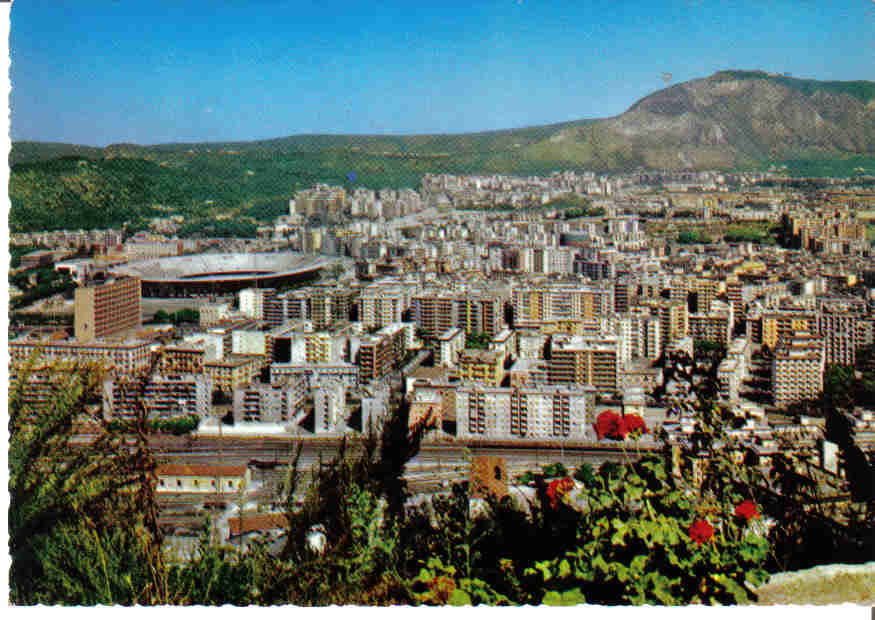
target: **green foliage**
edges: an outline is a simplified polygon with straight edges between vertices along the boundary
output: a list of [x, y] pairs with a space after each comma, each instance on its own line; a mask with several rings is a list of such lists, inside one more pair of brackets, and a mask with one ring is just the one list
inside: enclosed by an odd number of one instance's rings
[[686, 230], [679, 233], [676, 241], [680, 244], [709, 244], [713, 242], [711, 238], [701, 230]]
[[253, 220], [231, 219], [199, 218], [184, 223], [177, 232], [177, 236], [181, 238], [255, 238], [257, 234], [257, 225]]
[[776, 243], [773, 231], [768, 227], [749, 225], [729, 225], [723, 239], [727, 242], [750, 242], [759, 244], [772, 245]]
[[487, 350], [492, 340], [492, 338], [487, 333], [481, 332], [472, 332], [466, 333], [465, 342], [465, 347], [470, 349]]
[[726, 355], [726, 347], [721, 343], [705, 339], [694, 339], [694, 358], [697, 363], [706, 362], [714, 363], [715, 362], [719, 363]]
[[725, 70], [717, 73], [712, 78], [720, 80], [761, 79], [778, 84], [797, 91], [809, 96], [819, 91], [854, 97], [865, 103], [875, 99], [875, 82], [867, 81], [824, 81], [795, 78], [788, 76], [770, 74], [762, 71]]
[[55, 295], [61, 294], [68, 298], [73, 296], [76, 286], [67, 272], [55, 272], [52, 267], [40, 267], [12, 274], [9, 279], [10, 283], [22, 290], [22, 294], [11, 300], [10, 305], [11, 310], [22, 308], [35, 302]]
[[[90, 160], [68, 157], [48, 161], [15, 165], [11, 168], [9, 191], [11, 206], [9, 220], [11, 232], [42, 230], [104, 228], [121, 225], [125, 221], [137, 216], [150, 214], [152, 204], [159, 201], [154, 182], [167, 174], [153, 162], [132, 162], [121, 160]], [[57, 216], [63, 212], [63, 219]]]
[[562, 463], [557, 462], [550, 465], [544, 466], [542, 468], [543, 473], [545, 477], [549, 478], [564, 477], [568, 475], [568, 471]]
[[[100, 417], [90, 418], [85, 407], [99, 394], [100, 378], [95, 370], [84, 366], [58, 366], [48, 369], [46, 401], [32, 406], [29, 387], [33, 369], [28, 365], [20, 370], [10, 392], [9, 409], [10, 446], [9, 451], [9, 549], [12, 560], [10, 575], [10, 600], [16, 604], [53, 603], [61, 602], [71, 604], [154, 603], [166, 601], [156, 508], [152, 485], [155, 463], [148, 450], [143, 414], [139, 416], [126, 433], [117, 433], [100, 424]], [[101, 429], [91, 443], [74, 443], [76, 423], [87, 418]]]
[[[147, 428], [150, 432], [157, 433], [165, 433], [179, 436], [187, 434], [197, 429], [200, 420], [198, 416], [194, 415], [185, 415], [165, 418], [152, 419], [147, 421]], [[132, 424], [132, 420], [112, 419], [106, 423], [107, 428], [112, 431], [122, 431], [128, 429]]]
[[[408, 428], [408, 410], [400, 406], [377, 433], [357, 443], [341, 442], [336, 457], [311, 470], [307, 486], [298, 467], [301, 449], [292, 458], [283, 491], [288, 529], [285, 548], [275, 557], [257, 540], [243, 552], [211, 543], [205, 530], [196, 558], [165, 566], [154, 552], [157, 534], [148, 455], [141, 451], [149, 426], [143, 414], [121, 426], [105, 425], [106, 438], [84, 451], [69, 443], [70, 411], [78, 411], [93, 386], [58, 383], [60, 407], [42, 415], [37, 425], [27, 414], [14, 416], [10, 461], [10, 541], [13, 602], [230, 604], [239, 605], [423, 604], [480, 605], [531, 604], [736, 604], [750, 601], [753, 588], [764, 580], [767, 557], [776, 549], [790, 549], [813, 530], [794, 526], [807, 520], [804, 507], [781, 516], [793, 527], [775, 528], [768, 539], [759, 517], [735, 514], [743, 499], [768, 509], [759, 495], [767, 486], [759, 468], [736, 462], [737, 447], [722, 433], [723, 413], [702, 398], [694, 433], [673, 474], [663, 457], [629, 454], [628, 463], [604, 462], [596, 475], [588, 465], [577, 466], [574, 475], [584, 489], [554, 486], [569, 471], [559, 462], [523, 476], [536, 490], [525, 511], [510, 497], [471, 500], [466, 484], [454, 484], [450, 493], [410, 506], [403, 478], [406, 462], [416, 453], [425, 427]], [[770, 484], [792, 499], [810, 491], [797, 463], [778, 455]], [[831, 369], [828, 383], [842, 389], [850, 382], [847, 371]], [[19, 396], [22, 384], [15, 385], [9, 410], [28, 413]], [[323, 550], [312, 549], [307, 539], [314, 529], [325, 533]]]
[[600, 207], [592, 208], [585, 207], [581, 208], [573, 208], [563, 211], [562, 216], [565, 220], [581, 217], [600, 217], [604, 216], [606, 212], [604, 208]]
[[586, 463], [581, 463], [576, 469], [573, 476], [575, 480], [577, 480], [583, 483], [585, 487], [590, 487], [596, 483], [595, 473], [592, 467]]
[[[656, 458], [644, 458], [636, 463], [620, 468], [617, 476], [601, 477], [587, 495], [589, 510], [582, 518], [581, 530], [587, 533], [574, 548], [567, 549], [551, 560], [537, 563], [525, 572], [529, 585], [541, 592], [541, 602], [553, 604], [585, 594], [587, 602], [601, 604], [733, 604], [747, 602], [752, 593], [748, 584], [759, 584], [765, 575], [761, 568], [768, 550], [768, 541], [748, 532], [733, 519], [733, 501], [744, 497], [739, 492], [724, 492], [722, 499], [708, 491], [697, 493], [693, 487], [669, 476], [662, 461]], [[694, 519], [707, 517], [720, 531], [709, 542], [700, 545], [691, 540], [688, 530]]]
[[171, 323], [177, 325], [184, 323], [199, 323], [200, 317], [199, 310], [195, 309], [186, 308], [173, 313], [169, 313], [163, 309], [159, 309], [153, 316], [150, 323], [161, 324]]
[[10, 268], [15, 269], [19, 267], [21, 263], [21, 257], [29, 253], [39, 250], [43, 250], [50, 249], [42, 245], [12, 245], [10, 242], [9, 246], [10, 260]]
[[263, 578], [260, 568], [267, 563], [267, 557], [258, 545], [254, 545], [254, 549], [242, 554], [231, 548], [211, 544], [206, 530], [201, 538], [194, 558], [186, 562], [169, 566], [167, 577], [168, 590], [175, 605], [223, 605], [227, 604], [241, 606], [261, 603], [259, 587]]
[[256, 201], [252, 205], [245, 208], [240, 211], [239, 216], [249, 218], [261, 223], [269, 223], [274, 221], [277, 217], [284, 216], [289, 214], [289, 198], [276, 198], [278, 199]]
[[457, 570], [452, 566], [446, 566], [437, 558], [431, 558], [426, 561], [424, 566], [416, 577], [410, 581], [409, 586], [417, 602], [432, 605], [440, 605], [447, 604], [455, 606], [472, 605], [506, 605], [510, 603], [509, 599], [494, 590], [483, 580], [464, 577], [456, 579]]

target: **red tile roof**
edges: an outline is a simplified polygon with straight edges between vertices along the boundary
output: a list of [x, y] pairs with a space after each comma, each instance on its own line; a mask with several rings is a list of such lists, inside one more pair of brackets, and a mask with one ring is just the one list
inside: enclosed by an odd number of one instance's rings
[[284, 513], [258, 513], [242, 516], [233, 516], [229, 518], [228, 522], [230, 526], [230, 536], [237, 536], [243, 533], [262, 532], [274, 529], [285, 529], [289, 527], [289, 523]]

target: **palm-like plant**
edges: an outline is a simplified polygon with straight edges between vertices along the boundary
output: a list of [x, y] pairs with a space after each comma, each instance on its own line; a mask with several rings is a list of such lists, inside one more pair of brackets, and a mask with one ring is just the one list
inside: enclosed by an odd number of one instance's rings
[[38, 368], [34, 360], [16, 371], [9, 395], [9, 499], [10, 601], [17, 604], [56, 603], [80, 604], [157, 602], [165, 600], [156, 507], [153, 493], [154, 461], [147, 447], [145, 410], [122, 429], [114, 431], [104, 422], [98, 402], [102, 373], [98, 367], [80, 364], [56, 364]]

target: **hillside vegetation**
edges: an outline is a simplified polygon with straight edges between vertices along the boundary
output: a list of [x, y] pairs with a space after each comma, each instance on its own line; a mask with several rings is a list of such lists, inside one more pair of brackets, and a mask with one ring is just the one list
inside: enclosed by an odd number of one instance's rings
[[631, 170], [635, 168], [757, 170], [784, 163], [792, 175], [851, 176], [860, 166], [870, 173], [875, 166], [875, 83], [864, 81], [836, 82], [799, 79], [756, 71], [721, 71], [711, 76], [673, 85], [643, 98], [617, 117], [473, 134], [395, 136], [385, 135], [300, 135], [261, 141], [151, 145], [117, 144], [102, 149], [55, 143], [15, 142], [11, 151], [10, 224], [12, 231], [107, 226], [169, 212], [201, 216], [249, 210], [255, 204], [287, 199], [296, 189], [320, 182], [345, 185], [353, 172], [356, 186], [375, 188], [417, 187], [423, 173], [499, 173], [521, 175], [545, 174], [562, 169], [587, 169], [602, 172]]

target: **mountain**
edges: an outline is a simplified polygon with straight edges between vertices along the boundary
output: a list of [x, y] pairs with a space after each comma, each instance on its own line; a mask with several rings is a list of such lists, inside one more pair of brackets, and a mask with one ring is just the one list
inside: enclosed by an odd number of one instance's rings
[[658, 168], [709, 168], [750, 167], [771, 159], [815, 159], [875, 153], [875, 82], [821, 82], [773, 75], [758, 71], [721, 71], [709, 77], [674, 85], [643, 98], [618, 117], [600, 120], [587, 127], [568, 127], [525, 149], [529, 158], [573, 160], [595, 167], [622, 168], [632, 164]]
[[176, 213], [195, 220], [222, 213], [266, 219], [297, 189], [319, 182], [380, 188], [416, 187], [424, 173], [466, 174], [470, 173], [545, 174], [562, 169], [613, 171], [643, 167], [673, 169], [760, 169], [777, 162], [787, 164], [791, 174], [849, 176], [856, 167], [875, 170], [875, 83], [804, 80], [756, 71], [721, 71], [709, 77], [673, 85], [639, 100], [620, 116], [519, 129], [455, 135], [303, 135], [249, 142], [144, 145], [118, 144], [102, 148], [55, 143], [13, 142], [9, 189], [11, 231], [117, 226], [126, 221], [142, 224], [150, 218]]
[[239, 153], [337, 153], [438, 160], [452, 158], [462, 166], [486, 172], [516, 172], [564, 167], [584, 167], [599, 170], [615, 170], [641, 166], [664, 168], [746, 168], [777, 159], [822, 159], [875, 153], [875, 82], [861, 81], [836, 82], [801, 79], [758, 71], [731, 70], [667, 87], [634, 103], [626, 112], [613, 118], [584, 120], [530, 128], [457, 135], [366, 136], [362, 135], [303, 135], [249, 142], [151, 145], [118, 144], [101, 149], [55, 144], [14, 142], [10, 161], [14, 163], [70, 155], [141, 158], [155, 160], [192, 151], [233, 151]]

